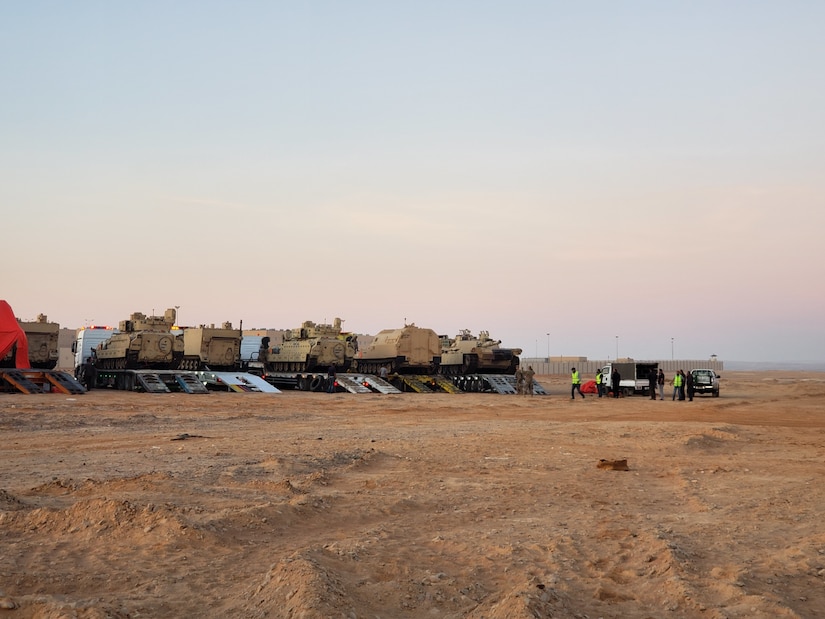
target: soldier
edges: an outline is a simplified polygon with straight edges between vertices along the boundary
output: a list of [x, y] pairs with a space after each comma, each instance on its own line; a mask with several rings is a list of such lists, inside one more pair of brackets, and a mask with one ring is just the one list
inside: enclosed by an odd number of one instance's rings
[[517, 395], [518, 393], [520, 395], [524, 393], [524, 373], [520, 366], [516, 368], [514, 377], [515, 377]]
[[534, 377], [535, 373], [532, 367], [528, 365], [527, 370], [523, 372], [524, 386], [524, 394], [530, 396], [534, 395]]

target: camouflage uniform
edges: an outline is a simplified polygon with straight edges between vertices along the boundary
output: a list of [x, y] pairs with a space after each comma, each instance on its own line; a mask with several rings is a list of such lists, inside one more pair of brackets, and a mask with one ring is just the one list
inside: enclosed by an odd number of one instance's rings
[[524, 393], [524, 373], [520, 367], [515, 370], [516, 392], [520, 395]]
[[523, 375], [524, 379], [524, 394], [533, 396], [534, 391], [534, 380], [533, 380], [535, 373], [531, 366], [528, 366], [528, 369], [524, 371]]

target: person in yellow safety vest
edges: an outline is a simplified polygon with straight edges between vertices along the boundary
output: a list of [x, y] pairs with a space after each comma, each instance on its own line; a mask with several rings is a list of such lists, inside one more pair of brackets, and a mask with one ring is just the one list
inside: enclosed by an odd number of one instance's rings
[[575, 399], [575, 393], [577, 390], [580, 396], [584, 399], [585, 397], [581, 390], [580, 379], [578, 371], [574, 368], [571, 368], [571, 399]]
[[598, 369], [596, 376], [595, 381], [597, 388], [598, 396], [600, 399], [603, 395], [603, 378], [602, 369]]
[[675, 401], [677, 397], [681, 393], [682, 379], [681, 370], [675, 373], [671, 383], [673, 386], [673, 391], [672, 400]]

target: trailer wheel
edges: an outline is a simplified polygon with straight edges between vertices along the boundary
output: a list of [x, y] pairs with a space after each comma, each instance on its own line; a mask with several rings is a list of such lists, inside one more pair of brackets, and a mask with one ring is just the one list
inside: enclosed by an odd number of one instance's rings
[[317, 375], [312, 378], [309, 387], [310, 391], [314, 392], [318, 392], [323, 390], [324, 381], [322, 377]]

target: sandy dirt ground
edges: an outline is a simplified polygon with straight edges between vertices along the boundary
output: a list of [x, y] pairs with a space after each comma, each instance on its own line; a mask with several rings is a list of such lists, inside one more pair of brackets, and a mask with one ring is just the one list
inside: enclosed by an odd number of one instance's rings
[[[0, 618], [381, 618], [760, 618], [825, 616], [825, 374], [723, 372], [721, 398], [699, 397], [691, 403], [641, 398], [570, 400], [566, 377], [537, 377], [551, 396], [527, 397], [486, 394], [362, 395], [319, 393], [167, 395], [96, 391], [80, 396], [0, 394]], [[598, 468], [601, 460], [627, 459], [628, 471]]]

